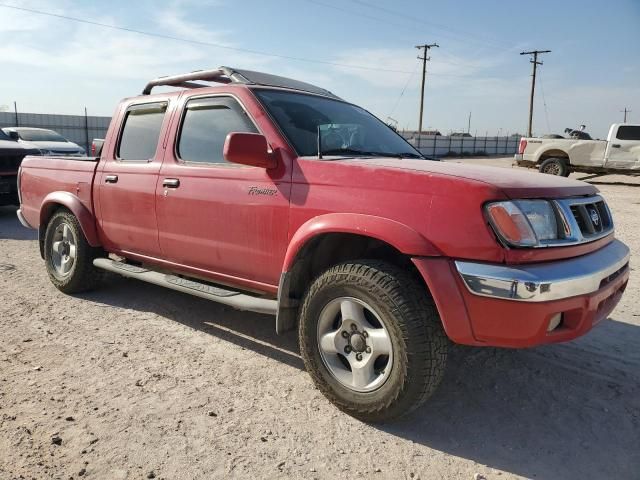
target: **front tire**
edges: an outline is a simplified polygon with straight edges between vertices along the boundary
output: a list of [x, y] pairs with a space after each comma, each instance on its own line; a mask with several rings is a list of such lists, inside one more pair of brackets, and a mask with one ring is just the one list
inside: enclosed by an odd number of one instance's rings
[[90, 290], [96, 287], [102, 278], [102, 271], [93, 266], [93, 260], [99, 256], [100, 250], [89, 245], [75, 216], [66, 210], [58, 210], [50, 219], [45, 232], [44, 249], [45, 262], [49, 278], [56, 288], [65, 293], [70, 294]]
[[419, 285], [411, 275], [396, 266], [380, 261], [359, 261], [340, 264], [329, 269], [314, 281], [306, 293], [300, 314], [299, 339], [302, 357], [306, 367], [317, 387], [336, 406], [347, 413], [362, 420], [376, 422], [386, 421], [411, 412], [431, 396], [443, 377], [446, 361], [448, 342], [434, 304], [424, 286]]
[[568, 177], [570, 173], [568, 162], [565, 158], [547, 158], [540, 164], [539, 169], [540, 173], [550, 174], [558, 176]]

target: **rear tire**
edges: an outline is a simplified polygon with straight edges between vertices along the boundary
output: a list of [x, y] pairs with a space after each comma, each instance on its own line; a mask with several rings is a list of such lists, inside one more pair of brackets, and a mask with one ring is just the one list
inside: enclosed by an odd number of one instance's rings
[[540, 164], [539, 169], [540, 173], [550, 174], [558, 176], [569, 177], [570, 171], [567, 159], [561, 158], [554, 158], [547, 158]]
[[75, 216], [66, 210], [58, 210], [50, 219], [46, 229], [44, 243], [44, 254], [47, 271], [51, 282], [61, 291], [68, 294], [91, 290], [98, 286], [103, 277], [103, 272], [93, 266], [93, 260], [102, 254], [102, 249], [90, 247]]
[[379, 422], [390, 420], [413, 411], [432, 395], [444, 375], [448, 344], [437, 310], [425, 287], [420, 285], [408, 272], [382, 261], [365, 260], [336, 265], [318, 277], [308, 289], [301, 309], [299, 331], [301, 354], [307, 369], [318, 389], [341, 410], [364, 421]]

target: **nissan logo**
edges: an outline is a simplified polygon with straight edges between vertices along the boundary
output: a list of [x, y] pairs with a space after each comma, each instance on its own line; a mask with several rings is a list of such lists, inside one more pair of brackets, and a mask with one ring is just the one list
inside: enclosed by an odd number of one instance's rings
[[592, 223], [593, 221], [594, 226], [598, 227], [600, 222], [600, 216], [598, 212], [594, 209], [590, 209], [590, 216]]

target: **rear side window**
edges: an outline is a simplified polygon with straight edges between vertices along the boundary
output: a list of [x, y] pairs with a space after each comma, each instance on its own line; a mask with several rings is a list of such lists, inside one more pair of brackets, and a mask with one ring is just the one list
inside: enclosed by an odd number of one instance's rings
[[177, 155], [182, 161], [200, 163], [226, 163], [223, 157], [223, 149], [226, 137], [231, 132], [259, 133], [257, 129], [239, 103], [231, 97], [213, 97], [211, 98], [200, 98], [192, 100], [187, 103], [177, 147]]
[[619, 126], [617, 133], [616, 138], [620, 140], [640, 140], [640, 126]]
[[117, 156], [120, 160], [139, 161], [148, 161], [154, 157], [158, 143], [163, 120], [167, 107], [167, 103], [154, 103], [133, 106], [128, 109], [126, 115], [118, 149]]

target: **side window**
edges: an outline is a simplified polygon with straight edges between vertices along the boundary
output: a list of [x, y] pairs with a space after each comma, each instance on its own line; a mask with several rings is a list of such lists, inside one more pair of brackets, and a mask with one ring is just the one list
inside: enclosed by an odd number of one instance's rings
[[620, 126], [615, 137], [620, 140], [640, 140], [640, 126]]
[[223, 157], [223, 148], [226, 137], [230, 132], [237, 132], [258, 133], [257, 129], [237, 101], [230, 97], [214, 97], [210, 98], [200, 98], [189, 101], [186, 106], [177, 147], [177, 157], [185, 162], [208, 163], [226, 163]]
[[132, 106], [127, 110], [123, 128], [117, 152], [118, 159], [128, 161], [148, 161], [154, 157], [158, 144], [160, 132], [167, 107], [167, 103], [152, 103]]

